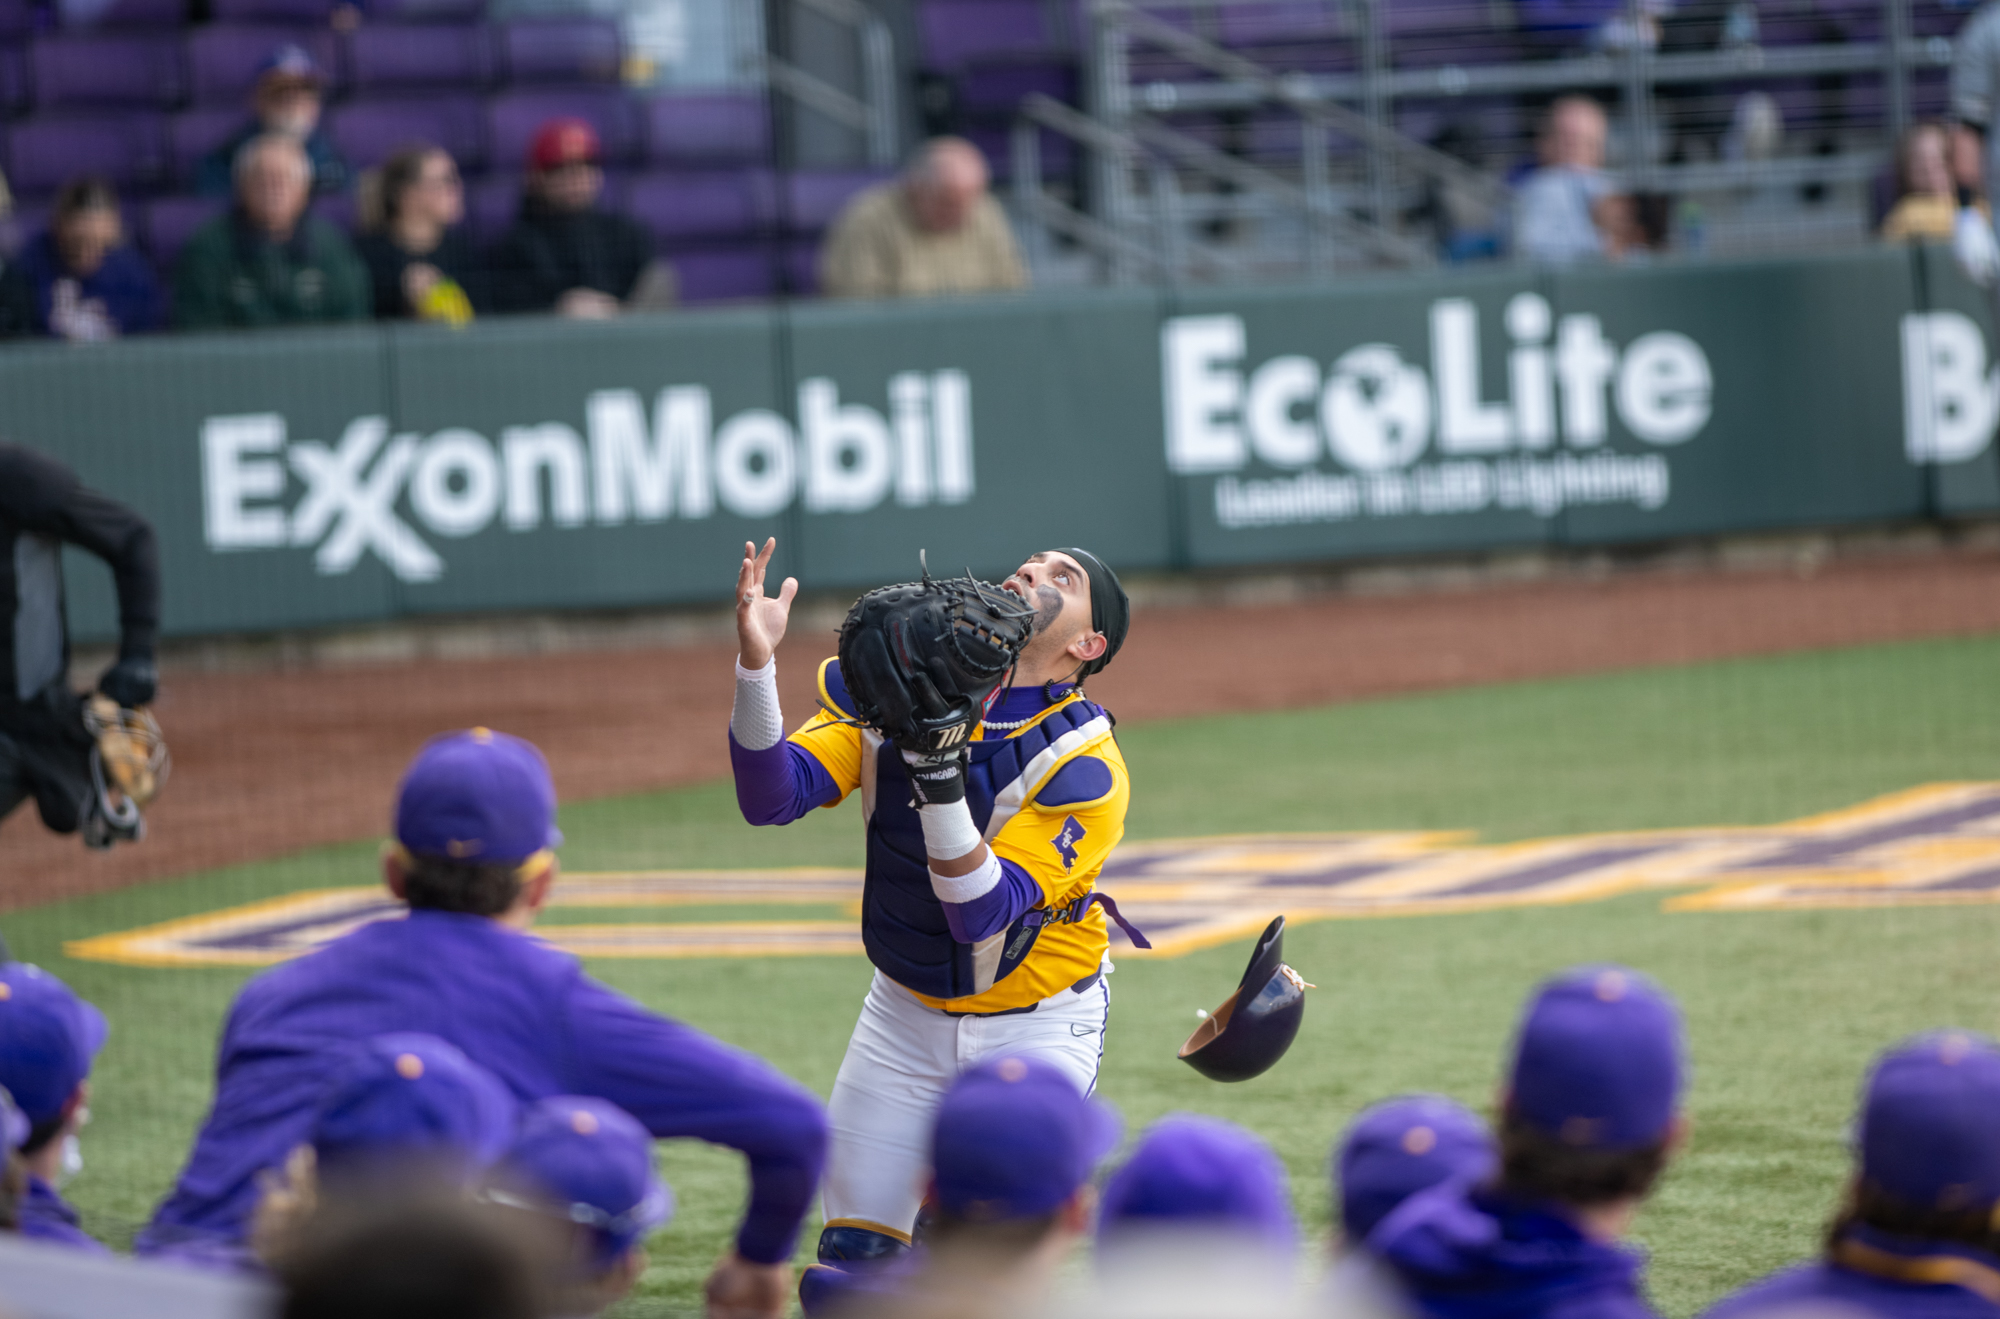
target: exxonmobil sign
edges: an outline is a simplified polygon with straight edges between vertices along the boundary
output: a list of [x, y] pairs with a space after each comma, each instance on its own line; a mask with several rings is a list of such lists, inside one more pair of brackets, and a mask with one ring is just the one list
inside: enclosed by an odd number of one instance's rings
[[209, 416], [201, 426], [204, 540], [211, 551], [312, 550], [320, 574], [343, 575], [371, 552], [405, 582], [434, 582], [447, 572], [447, 543], [495, 530], [508, 534], [710, 518], [719, 509], [746, 518], [766, 518], [798, 503], [810, 513], [863, 514], [887, 504], [909, 507], [966, 503], [976, 492], [970, 384], [963, 370], [895, 373], [886, 383], [886, 411], [843, 397], [833, 379], [809, 377], [797, 387], [797, 423], [769, 409], [753, 408], [715, 419], [710, 389], [701, 385], [669, 385], [650, 401], [631, 389], [599, 389], [582, 400], [583, 430], [558, 420], [507, 426], [490, 435], [462, 426], [399, 434], [385, 416], [356, 416], [333, 442], [294, 436], [282, 412]]

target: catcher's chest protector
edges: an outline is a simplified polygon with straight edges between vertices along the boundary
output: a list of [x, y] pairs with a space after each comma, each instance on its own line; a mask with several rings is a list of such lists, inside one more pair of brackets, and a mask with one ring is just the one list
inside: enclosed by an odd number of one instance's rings
[[[953, 938], [931, 885], [920, 820], [909, 804], [911, 791], [901, 756], [885, 743], [876, 757], [872, 812], [868, 823], [867, 870], [863, 901], [863, 942], [873, 964], [906, 989], [938, 999], [961, 999], [983, 994], [1019, 967], [1033, 951], [1040, 932], [1053, 922], [1080, 919], [1086, 912], [1031, 910], [1005, 932], [977, 945], [960, 944]], [[1066, 761], [1103, 741], [1111, 730], [1108, 714], [1085, 699], [1058, 707], [1035, 724], [1006, 739], [971, 742], [966, 801], [975, 823], [990, 838], [1028, 799], [1033, 790]]]

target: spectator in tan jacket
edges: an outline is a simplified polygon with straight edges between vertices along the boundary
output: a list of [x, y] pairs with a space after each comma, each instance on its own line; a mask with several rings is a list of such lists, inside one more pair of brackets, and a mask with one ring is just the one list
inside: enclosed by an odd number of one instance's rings
[[1004, 213], [988, 192], [988, 168], [978, 149], [960, 138], [936, 138], [925, 145], [901, 177], [857, 195], [835, 222], [820, 256], [821, 290], [834, 297], [916, 297], [1012, 290], [1027, 286], [1027, 276]]

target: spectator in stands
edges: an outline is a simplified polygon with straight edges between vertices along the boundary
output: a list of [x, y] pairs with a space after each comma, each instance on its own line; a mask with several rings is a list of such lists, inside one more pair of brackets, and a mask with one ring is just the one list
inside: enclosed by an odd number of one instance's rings
[[824, 1264], [809, 1265], [800, 1295], [808, 1313], [851, 1313], [885, 1319], [931, 1316], [973, 1319], [1010, 1319], [1041, 1312], [1060, 1266], [1088, 1229], [1096, 1197], [1090, 1173], [1118, 1142], [1120, 1124], [1109, 1108], [1080, 1094], [1065, 1072], [1033, 1055], [991, 1058], [960, 1075], [941, 1100], [932, 1134], [932, 1216], [921, 1248], [871, 1272], [844, 1273]]
[[1821, 1259], [1774, 1274], [1727, 1297], [1707, 1312], [1707, 1319], [1778, 1313], [1945, 1319], [1990, 1319], [2000, 1311], [2000, 1051], [1986, 1038], [1951, 1030], [1909, 1040], [1880, 1058], [1866, 1087], [1853, 1144], [1860, 1163], [1827, 1235]]
[[[1952, 158], [1960, 208], [1955, 220], [1953, 242], [1955, 256], [1970, 278], [1983, 285], [1991, 285], [2000, 274], [2000, 244], [1990, 212], [1993, 180], [2000, 177], [2000, 136], [1993, 121], [1996, 88], [2000, 88], [2000, 0], [1987, 0], [1956, 33], [1949, 84], [1952, 116], [1956, 122]], [[1973, 204], [1980, 198], [1989, 203], [1986, 211]]]
[[1924, 123], [1912, 127], [1905, 135], [1897, 153], [1897, 200], [1880, 226], [1880, 236], [1886, 241], [1950, 241], [1954, 233], [1959, 205], [1950, 162], [1950, 137], [1942, 124]]
[[303, 149], [309, 162], [311, 191], [322, 195], [343, 191], [349, 183], [349, 167], [319, 126], [323, 102], [324, 76], [307, 50], [292, 43], [278, 46], [261, 66], [253, 91], [251, 122], [203, 159], [198, 169], [197, 190], [205, 196], [228, 196], [235, 187], [235, 164], [245, 146], [256, 137], [275, 135], [292, 139]]
[[1653, 1313], [1639, 1290], [1643, 1256], [1618, 1244], [1666, 1165], [1684, 1142], [1687, 1125], [1678, 1108], [1684, 1067], [1679, 1013], [1665, 995], [1639, 974], [1616, 966], [1573, 969], [1543, 985], [1531, 1002], [1519, 1032], [1514, 1063], [1501, 1103], [1499, 1175], [1485, 1183], [1447, 1182], [1408, 1199], [1373, 1230], [1367, 1245], [1404, 1287], [1413, 1310], [1429, 1319], [1547, 1319], [1645, 1319]]
[[1484, 1180], [1493, 1170], [1496, 1159], [1492, 1138], [1484, 1123], [1464, 1107], [1442, 1096], [1418, 1094], [1384, 1101], [1362, 1112], [1348, 1129], [1334, 1156], [1339, 1229], [1347, 1243], [1359, 1246], [1391, 1212], [1415, 1194], [1448, 1181], [1471, 1183]]
[[1622, 51], [1634, 48], [1655, 50], [1661, 42], [1661, 18], [1673, 11], [1673, 0], [1641, 0], [1635, 9], [1624, 0], [1520, 0], [1516, 7], [1517, 21], [1532, 44], [1549, 53], [1574, 53], [1577, 47], [1602, 51]]
[[446, 1041], [431, 1035], [412, 1032], [378, 1036], [340, 1051], [329, 1083], [319, 1099], [309, 1139], [288, 1152], [282, 1171], [266, 1176], [251, 1231], [257, 1257], [268, 1263], [279, 1262], [315, 1231], [323, 1202], [384, 1202], [407, 1196], [467, 1192], [508, 1147], [517, 1111], [513, 1097], [497, 1079]]
[[627, 1294], [646, 1268], [645, 1237], [672, 1217], [673, 1197], [655, 1171], [651, 1137], [634, 1117], [606, 1101], [580, 1096], [558, 1096], [543, 1101], [528, 1112], [488, 1194], [490, 1199], [548, 1217], [567, 1239], [567, 1248], [555, 1255], [555, 1272], [546, 1289], [555, 1296], [557, 1313], [577, 1319], [599, 1314]]
[[485, 302], [483, 268], [459, 226], [464, 217], [464, 188], [451, 154], [435, 146], [417, 145], [399, 151], [380, 167], [376, 189], [380, 208], [355, 246], [370, 272], [377, 318], [434, 320], [456, 325], [467, 323]]
[[559, 118], [541, 125], [530, 146], [529, 173], [520, 215], [491, 255], [494, 310], [506, 312], [548, 312], [581, 320], [617, 317], [628, 306], [653, 306], [671, 302], [670, 268], [654, 260], [649, 233], [629, 218], [598, 209], [605, 181], [600, 166], [601, 144], [594, 128], [583, 119]]
[[536, 1220], [447, 1197], [406, 1197], [380, 1204], [360, 1203], [332, 1212], [280, 1271], [283, 1300], [276, 1312], [278, 1319], [544, 1319], [549, 1313], [538, 1283], [549, 1248]]
[[183, 329], [238, 328], [366, 319], [371, 311], [368, 275], [343, 233], [308, 213], [310, 169], [304, 150], [290, 136], [266, 135], [247, 142], [237, 160], [237, 201], [229, 213], [206, 224], [193, 235], [177, 260], [174, 283], [175, 323]]
[[494, 1073], [522, 1103], [560, 1094], [595, 1094], [632, 1112], [656, 1138], [691, 1137], [738, 1150], [747, 1157], [751, 1184], [747, 1210], [732, 1249], [710, 1274], [709, 1295], [716, 1309], [776, 1319], [790, 1298], [790, 1256], [818, 1183], [825, 1150], [826, 1120], [817, 1099], [764, 1063], [640, 1006], [583, 974], [574, 958], [527, 935], [556, 880], [555, 792], [546, 763], [531, 744], [484, 728], [436, 737], [418, 753], [397, 789], [393, 845], [381, 861], [384, 884], [411, 908], [404, 919], [375, 921], [247, 983], [232, 1006], [218, 1051], [215, 1101], [177, 1183], [136, 1243], [141, 1254], [210, 1255], [243, 1241], [262, 1177], [308, 1137], [340, 1047], [357, 1038], [413, 1029], [436, 1034]]
[[159, 329], [164, 321], [164, 295], [150, 264], [125, 240], [118, 198], [109, 183], [95, 177], [71, 181], [57, 195], [49, 229], [31, 241], [0, 274], [0, 334], [49, 336], [74, 341], [99, 341]]
[[18, 1147], [25, 1177], [18, 1208], [18, 1229], [23, 1236], [100, 1253], [106, 1248], [82, 1231], [77, 1211], [62, 1198], [56, 1186], [82, 1167], [77, 1134], [88, 1118], [89, 1074], [108, 1032], [103, 1015], [56, 977], [30, 964], [15, 962], [0, 966], [0, 1082], [30, 1126]]
[[820, 256], [821, 291], [833, 297], [916, 297], [1012, 290], [1027, 286], [1027, 275], [1003, 210], [989, 193], [987, 164], [977, 148], [962, 139], [946, 137], [927, 142], [900, 179], [871, 188], [854, 197], [833, 225]]
[[1518, 185], [1513, 235], [1516, 254], [1536, 261], [1559, 265], [1619, 255], [1618, 237], [1609, 231], [1619, 225], [1618, 187], [1603, 169], [1608, 125], [1602, 107], [1586, 96], [1568, 96], [1557, 101], [1550, 111], [1538, 144], [1542, 164]]

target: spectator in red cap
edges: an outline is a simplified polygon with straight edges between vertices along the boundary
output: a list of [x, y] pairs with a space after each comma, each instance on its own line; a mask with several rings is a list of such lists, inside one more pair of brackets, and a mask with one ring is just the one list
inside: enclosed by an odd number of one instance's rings
[[646, 301], [659, 276], [647, 274], [654, 262], [648, 233], [630, 219], [598, 209], [603, 187], [600, 139], [591, 124], [579, 118], [559, 118], [545, 123], [535, 135], [528, 156], [529, 175], [519, 217], [493, 253], [493, 303], [502, 312], [552, 312], [573, 318], [596, 319], [615, 317], [627, 306]]
[[326, 77], [308, 51], [295, 43], [277, 45], [261, 64], [252, 94], [252, 119], [226, 141], [202, 159], [197, 176], [197, 191], [206, 196], [223, 197], [234, 192], [236, 159], [246, 145], [260, 136], [274, 134], [294, 139], [305, 152], [312, 169], [312, 192], [323, 195], [342, 191], [350, 181], [349, 167], [320, 126]]

